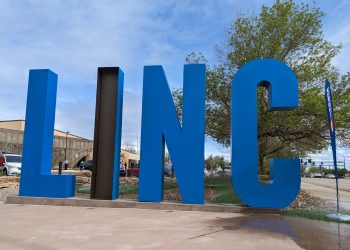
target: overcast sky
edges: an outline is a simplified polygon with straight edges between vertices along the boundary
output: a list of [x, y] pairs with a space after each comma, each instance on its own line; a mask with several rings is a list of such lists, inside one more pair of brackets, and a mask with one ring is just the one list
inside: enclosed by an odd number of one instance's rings
[[[0, 120], [17, 119], [24, 119], [29, 69], [48, 68], [57, 73], [59, 77], [55, 128], [89, 138], [93, 138], [97, 67], [102, 66], [120, 66], [125, 74], [124, 81], [123, 142], [139, 146], [143, 65], [163, 65], [170, 87], [178, 87], [182, 85], [183, 66], [186, 55], [193, 51], [204, 53], [211, 64], [215, 63], [215, 44], [222, 44], [225, 38], [224, 32], [228, 28], [230, 21], [240, 13], [251, 14], [258, 13], [262, 4], [271, 5], [273, 1], [233, 0], [192, 1], [188, 0], [176, 1], [171, 0], [165, 1], [158, 0], [152, 1], [73, 1], [36, 0], [28, 1], [0, 0]], [[343, 43], [342, 53], [334, 59], [334, 64], [343, 72], [350, 71], [350, 16], [350, 1], [334, 1], [324, 0], [317, 3], [328, 14], [324, 19], [324, 30], [326, 38], [334, 43]], [[223, 149], [207, 139], [206, 148], [206, 155], [210, 154], [229, 155], [227, 149]], [[338, 153], [342, 159], [344, 154], [350, 164], [350, 151], [342, 148]], [[330, 159], [330, 153], [326, 152], [316, 157]]]

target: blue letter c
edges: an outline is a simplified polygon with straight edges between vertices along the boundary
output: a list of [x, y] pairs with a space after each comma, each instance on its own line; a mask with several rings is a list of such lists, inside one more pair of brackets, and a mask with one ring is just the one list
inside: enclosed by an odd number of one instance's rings
[[234, 78], [232, 83], [231, 104], [231, 109], [232, 179], [235, 190], [238, 195], [244, 203], [252, 207], [261, 208], [280, 208], [288, 206], [295, 198], [299, 192], [300, 186], [300, 164], [299, 159], [272, 159], [270, 165], [270, 172], [271, 180], [270, 184], [263, 184], [259, 183], [258, 172], [258, 144], [257, 100], [257, 86], [265, 86], [268, 90], [268, 103], [270, 111], [278, 110], [279, 111], [296, 109], [298, 105], [298, 87], [297, 80], [293, 71], [286, 65], [279, 61], [271, 59], [260, 59], [249, 62], [239, 69]]

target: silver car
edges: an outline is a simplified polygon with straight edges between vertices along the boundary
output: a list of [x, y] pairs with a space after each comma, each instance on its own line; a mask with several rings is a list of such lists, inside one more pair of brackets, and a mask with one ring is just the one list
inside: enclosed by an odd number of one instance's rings
[[22, 157], [21, 155], [4, 153], [0, 153], [0, 171], [3, 171], [4, 175], [17, 175], [21, 174]]

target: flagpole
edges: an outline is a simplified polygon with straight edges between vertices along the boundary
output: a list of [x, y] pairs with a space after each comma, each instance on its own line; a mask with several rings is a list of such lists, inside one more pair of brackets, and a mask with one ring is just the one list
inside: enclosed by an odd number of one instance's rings
[[336, 153], [336, 149], [334, 149], [333, 152], [334, 165], [335, 171], [336, 186], [336, 190], [337, 206], [337, 215], [338, 215], [340, 210], [339, 207], [339, 196], [338, 179], [338, 169], [337, 164]]
[[336, 143], [335, 126], [334, 121], [333, 106], [332, 99], [331, 88], [330, 84], [328, 80], [326, 80], [325, 87], [325, 94], [327, 113], [329, 127], [331, 143], [333, 155], [333, 162], [335, 171], [336, 187], [337, 209], [337, 213], [335, 214], [330, 214], [326, 215], [326, 218], [339, 221], [350, 221], [350, 215], [344, 215], [340, 214], [339, 202], [340, 194], [339, 196], [338, 179], [338, 170], [336, 152]]

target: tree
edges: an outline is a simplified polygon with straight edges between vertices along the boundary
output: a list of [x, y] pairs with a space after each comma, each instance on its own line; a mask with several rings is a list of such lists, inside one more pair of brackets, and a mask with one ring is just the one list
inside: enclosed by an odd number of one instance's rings
[[[228, 147], [230, 143], [230, 101], [231, 83], [234, 75], [240, 67], [251, 60], [261, 58], [273, 58], [284, 62], [293, 69], [297, 77], [299, 85], [299, 108], [294, 111], [286, 112], [269, 112], [267, 108], [267, 95], [265, 89], [259, 87], [258, 96], [258, 136], [259, 158], [259, 171], [263, 171], [264, 159], [276, 157], [303, 157], [308, 154], [318, 152], [328, 147], [328, 129], [323, 86], [326, 78], [330, 80], [333, 90], [333, 100], [335, 107], [335, 123], [337, 127], [337, 135], [344, 144], [350, 144], [350, 73], [341, 76], [338, 70], [332, 66], [331, 61], [339, 52], [341, 45], [334, 45], [323, 38], [322, 27], [322, 19], [325, 14], [314, 3], [310, 5], [302, 3], [298, 4], [291, 0], [287, 1], [277, 1], [271, 7], [263, 6], [259, 15], [248, 17], [242, 14], [232, 21], [231, 25], [227, 32], [227, 39], [225, 45], [217, 48], [219, 64], [207, 68], [206, 134], [222, 145]], [[189, 63], [206, 63], [205, 57], [200, 53], [193, 52], [185, 59]], [[180, 116], [181, 114], [182, 94], [181, 90], [175, 90], [174, 96]]]
[[224, 158], [223, 156], [216, 156], [210, 155], [205, 161], [205, 166], [207, 170], [209, 170], [213, 169], [217, 167], [219, 167], [223, 168], [227, 163]]
[[129, 143], [127, 143], [122, 146], [122, 150], [124, 150], [130, 153], [137, 153], [137, 149], [134, 147], [135, 146]]

